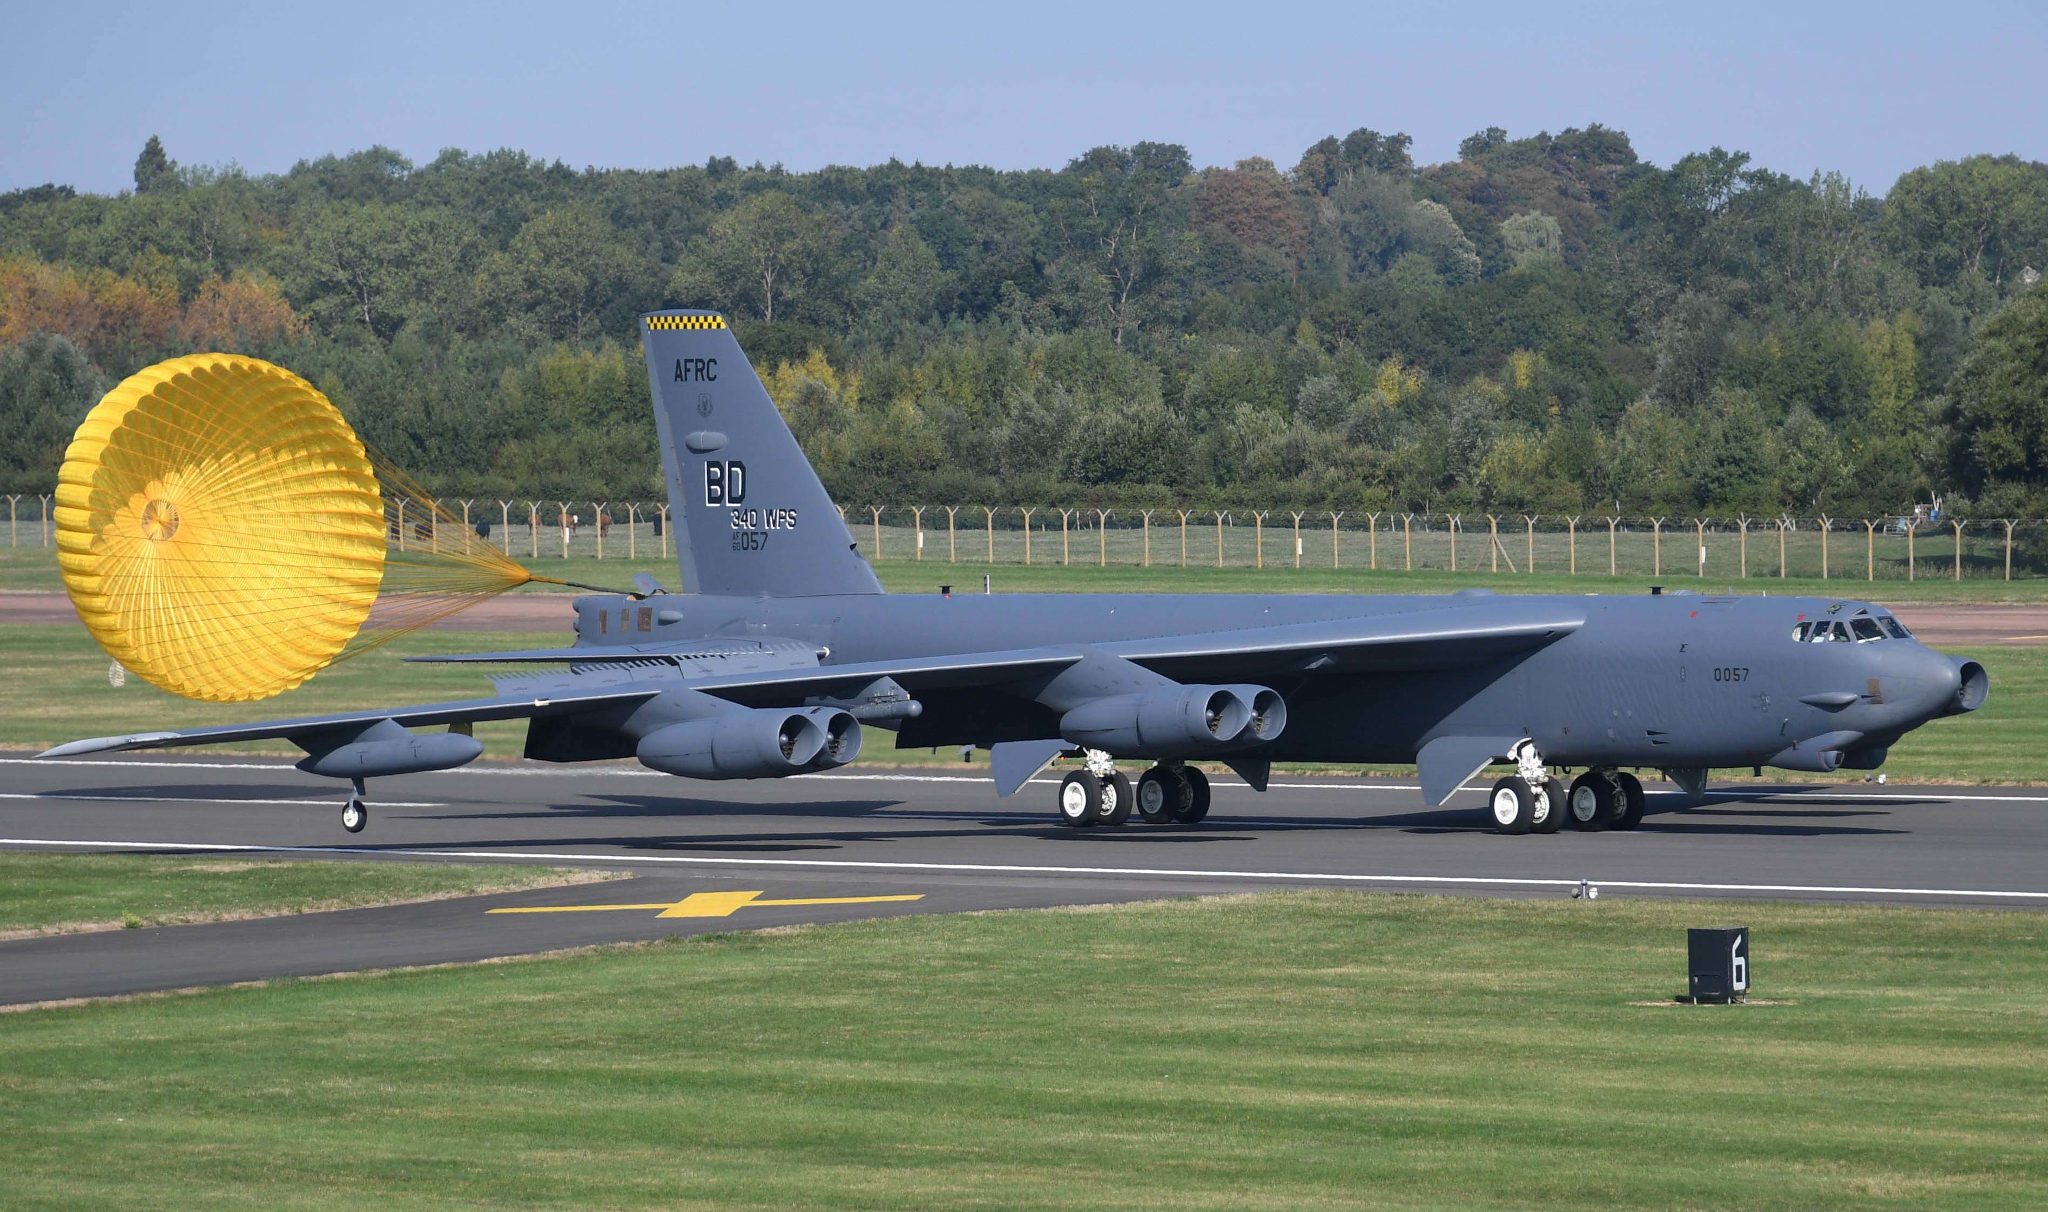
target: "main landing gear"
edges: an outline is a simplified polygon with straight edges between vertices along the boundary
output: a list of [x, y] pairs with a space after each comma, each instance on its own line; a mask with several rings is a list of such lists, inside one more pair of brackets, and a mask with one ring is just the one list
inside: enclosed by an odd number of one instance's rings
[[1146, 771], [1134, 785], [1127, 775], [1117, 771], [1110, 756], [1095, 749], [1085, 753], [1084, 766], [1067, 774], [1060, 784], [1057, 801], [1061, 823], [1073, 827], [1126, 824], [1134, 810], [1145, 823], [1195, 823], [1206, 817], [1210, 802], [1209, 784], [1202, 771], [1176, 763], [1161, 763]]
[[368, 819], [367, 807], [364, 797], [366, 793], [362, 778], [351, 779], [352, 792], [342, 811], [342, 826], [350, 834], [359, 833], [366, 827]]
[[1488, 808], [1492, 822], [1500, 832], [1509, 834], [1556, 833], [1567, 820], [1581, 832], [1635, 829], [1643, 816], [1644, 794], [1636, 776], [1610, 768], [1590, 769], [1567, 786], [1550, 774], [1533, 744], [1525, 741], [1512, 753], [1517, 765], [1516, 773], [1498, 780], [1489, 795]]

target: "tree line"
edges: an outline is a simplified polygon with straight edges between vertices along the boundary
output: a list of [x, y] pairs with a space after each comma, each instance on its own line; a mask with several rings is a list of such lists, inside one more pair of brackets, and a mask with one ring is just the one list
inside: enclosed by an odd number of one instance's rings
[[201, 349], [247, 352], [292, 367], [326, 392], [370, 441], [435, 492], [657, 498], [660, 478], [634, 320], [645, 309], [700, 305], [723, 310], [836, 497], [851, 501], [1338, 506], [1557, 512], [1882, 514], [1940, 495], [1980, 516], [2048, 514], [2048, 290], [2048, 167], [2011, 156], [1974, 155], [1911, 169], [1878, 198], [1832, 172], [1789, 178], [1717, 147], [1662, 167], [1640, 160], [1623, 132], [1598, 125], [1519, 138], [1493, 127], [1465, 139], [1454, 162], [1418, 166], [1408, 136], [1361, 129], [1312, 144], [1287, 168], [1262, 157], [1198, 169], [1178, 144], [1094, 148], [1054, 171], [890, 163], [798, 173], [724, 157], [661, 171], [574, 169], [514, 152], [445, 152], [423, 165], [383, 148], [304, 161], [276, 176], [176, 164], [154, 137], [134, 164], [134, 190], [103, 197], [52, 184], [0, 195], [0, 480], [13, 492], [47, 491], [71, 429], [107, 386], [153, 360]]

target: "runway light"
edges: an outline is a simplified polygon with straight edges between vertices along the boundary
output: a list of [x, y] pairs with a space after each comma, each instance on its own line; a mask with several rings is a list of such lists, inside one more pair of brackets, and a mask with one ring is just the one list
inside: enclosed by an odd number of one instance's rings
[[1747, 927], [1693, 928], [1688, 931], [1688, 994], [1679, 1000], [1695, 1004], [1726, 1004], [1744, 1001], [1749, 990], [1749, 933]]

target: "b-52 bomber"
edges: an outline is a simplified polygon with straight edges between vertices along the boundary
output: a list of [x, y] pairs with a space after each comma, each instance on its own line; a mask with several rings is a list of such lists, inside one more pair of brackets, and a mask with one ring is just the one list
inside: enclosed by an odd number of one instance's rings
[[537, 667], [496, 681], [492, 698], [77, 741], [43, 757], [284, 737], [306, 751], [301, 769], [352, 781], [342, 825], [365, 828], [365, 779], [459, 767], [480, 755], [474, 722], [526, 718], [525, 757], [554, 763], [633, 758], [655, 770], [695, 779], [778, 778], [847, 765], [861, 750], [864, 724], [895, 732], [898, 748], [977, 747], [989, 751], [997, 795], [1012, 796], [1061, 755], [1079, 759], [1057, 784], [1057, 819], [1072, 826], [1201, 821], [1210, 809], [1210, 785], [1196, 762], [1224, 765], [1263, 791], [1273, 762], [1417, 764], [1424, 800], [1438, 806], [1490, 764], [1511, 764], [1486, 797], [1485, 820], [1506, 833], [1634, 828], [1645, 799], [1632, 769], [1659, 769], [1697, 800], [1713, 767], [1872, 770], [1901, 736], [1931, 719], [1978, 709], [1989, 691], [1983, 667], [1924, 647], [1883, 607], [1857, 601], [1671, 593], [1633, 596], [1383, 595], [887, 595], [720, 314], [664, 310], [640, 321], [684, 592], [669, 593], [643, 574], [634, 593], [580, 596], [569, 646], [410, 659]]

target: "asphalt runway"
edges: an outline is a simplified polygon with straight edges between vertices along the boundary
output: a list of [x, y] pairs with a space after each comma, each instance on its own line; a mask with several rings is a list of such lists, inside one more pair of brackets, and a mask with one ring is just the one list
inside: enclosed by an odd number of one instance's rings
[[1438, 810], [1424, 809], [1412, 784], [1282, 777], [1266, 795], [1218, 778], [1211, 817], [1200, 825], [1067, 829], [1054, 823], [1050, 775], [1009, 801], [963, 770], [844, 772], [754, 783], [695, 783], [630, 767], [479, 763], [458, 771], [373, 781], [370, 828], [353, 836], [339, 828], [340, 785], [279, 763], [197, 753], [46, 762], [0, 757], [0, 848], [31, 850], [280, 854], [376, 861], [523, 862], [597, 867], [631, 873], [619, 882], [253, 921], [0, 941], [0, 1005], [521, 954], [670, 935], [899, 914], [1096, 903], [1309, 886], [1521, 897], [1569, 897], [1586, 882], [1601, 894], [2048, 908], [2048, 789], [1793, 785], [1716, 793], [1697, 809], [1664, 784], [1651, 782], [1648, 814], [1637, 832], [1509, 837], [1490, 832], [1475, 788]]

